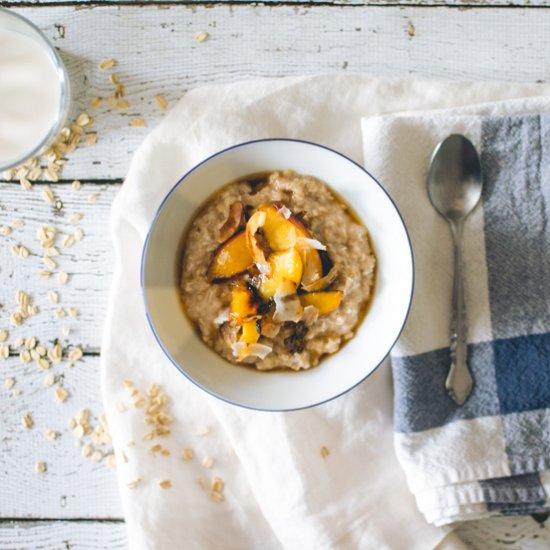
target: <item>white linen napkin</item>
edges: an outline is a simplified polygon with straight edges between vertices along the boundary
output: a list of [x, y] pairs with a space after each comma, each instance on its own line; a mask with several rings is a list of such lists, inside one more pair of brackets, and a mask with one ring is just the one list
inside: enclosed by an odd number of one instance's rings
[[[550, 508], [550, 452], [547, 443], [550, 437], [550, 394], [548, 360], [550, 321], [548, 311], [545, 260], [542, 251], [547, 249], [547, 190], [550, 114], [550, 97], [488, 104], [471, 108], [371, 117], [362, 121], [365, 164], [379, 177], [394, 198], [409, 230], [415, 257], [415, 291], [408, 323], [392, 354], [395, 397], [395, 441], [398, 458], [407, 475], [408, 484], [427, 520], [437, 525], [495, 515], [529, 514]], [[468, 359], [475, 383], [471, 396], [461, 408], [447, 396], [443, 383], [449, 367], [449, 328], [452, 279], [452, 243], [449, 229], [428, 200], [426, 182], [429, 160], [435, 145], [453, 132], [467, 135], [480, 153], [484, 180], [482, 202], [465, 224], [463, 266], [468, 325]]]
[[[139, 282], [141, 249], [150, 223], [164, 195], [189, 168], [221, 148], [253, 138], [290, 137], [320, 142], [361, 162], [361, 117], [414, 109], [441, 108], [523, 96], [533, 96], [550, 91], [547, 86], [434, 82], [337, 75], [263, 80], [200, 88], [189, 92], [142, 144], [132, 161], [127, 178], [112, 208], [112, 232], [116, 261], [102, 349], [102, 389], [118, 464], [118, 477], [131, 548], [264, 549], [433, 549], [447, 532], [429, 525], [417, 510], [393, 451], [392, 428], [392, 397], [389, 368], [380, 368], [364, 383], [341, 398], [310, 410], [287, 413], [254, 412], [225, 404], [203, 393], [174, 369], [158, 347], [146, 322]], [[171, 436], [147, 441], [142, 438], [151, 428], [139, 399], [154, 382], [170, 396]], [[214, 475], [224, 480], [224, 502], [215, 502], [197, 480], [209, 482]], [[193, 448], [194, 460], [183, 461], [182, 448]], [[137, 392], [132, 397], [123, 382], [130, 379]], [[205, 468], [201, 463], [204, 457], [214, 458], [213, 467]], [[161, 481], [171, 481], [171, 488], [161, 489]], [[329, 455], [321, 456], [321, 447], [327, 447]]]

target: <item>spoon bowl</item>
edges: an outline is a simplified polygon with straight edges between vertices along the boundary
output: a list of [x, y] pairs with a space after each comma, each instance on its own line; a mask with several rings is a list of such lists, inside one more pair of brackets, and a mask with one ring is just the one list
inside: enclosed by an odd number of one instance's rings
[[427, 183], [429, 197], [434, 207], [448, 222], [452, 233], [454, 254], [454, 277], [452, 298], [450, 336], [450, 351], [451, 365], [446, 381], [445, 386], [450, 396], [457, 404], [462, 405], [467, 399], [473, 387], [473, 380], [467, 364], [466, 315], [463, 287], [462, 264], [462, 231], [464, 221], [480, 201], [482, 192], [482, 174], [480, 161], [474, 145], [463, 135], [453, 134], [441, 142], [435, 149], [431, 160]]

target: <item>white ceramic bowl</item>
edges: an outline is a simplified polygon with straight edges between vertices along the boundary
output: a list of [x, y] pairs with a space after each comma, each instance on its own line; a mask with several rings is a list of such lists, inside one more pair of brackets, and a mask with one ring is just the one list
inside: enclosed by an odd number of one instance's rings
[[[337, 397], [357, 385], [376, 369], [392, 348], [404, 325], [411, 302], [414, 276], [412, 250], [404, 223], [394, 203], [377, 181], [360, 166], [338, 152], [313, 143], [283, 139], [268, 139], [239, 144], [215, 154], [194, 168], [179, 181], [163, 201], [153, 222], [143, 249], [141, 281], [148, 319], [158, 342], [168, 357], [181, 373], [207, 392], [230, 403], [259, 410], [282, 411], [311, 407]], [[220, 187], [243, 176], [278, 169], [290, 169], [302, 174], [314, 176], [325, 182], [349, 203], [368, 228], [377, 259], [377, 277], [371, 308], [354, 338], [339, 351], [311, 370], [296, 372], [262, 372], [230, 364], [208, 348], [199, 338], [183, 311], [178, 293], [179, 260], [182, 234], [199, 206]]]

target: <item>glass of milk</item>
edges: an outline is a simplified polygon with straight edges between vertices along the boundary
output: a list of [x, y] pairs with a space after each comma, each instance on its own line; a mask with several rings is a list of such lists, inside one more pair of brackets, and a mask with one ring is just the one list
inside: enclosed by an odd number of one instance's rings
[[9, 10], [0, 8], [0, 171], [20, 164], [37, 154], [54, 140], [66, 121], [70, 102], [70, 86], [67, 72], [61, 59], [54, 48], [38, 28], [21, 16]]

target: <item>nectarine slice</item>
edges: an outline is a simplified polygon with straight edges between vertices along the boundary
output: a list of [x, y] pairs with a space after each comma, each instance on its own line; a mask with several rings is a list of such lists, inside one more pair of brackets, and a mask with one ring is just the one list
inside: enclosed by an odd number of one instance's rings
[[229, 309], [229, 318], [240, 324], [247, 318], [253, 316], [258, 312], [259, 302], [253, 290], [240, 280], [239, 282], [234, 285], [231, 292], [231, 297]]
[[282, 280], [285, 279], [299, 285], [302, 277], [303, 268], [301, 256], [296, 249], [292, 248], [290, 250], [274, 252], [269, 256], [270, 272], [270, 276], [263, 279], [260, 285], [259, 290], [260, 294], [266, 300], [272, 298], [281, 284]]
[[314, 292], [300, 295], [300, 300], [304, 306], [312, 305], [318, 309], [320, 315], [325, 315], [337, 309], [341, 302], [343, 297], [343, 291], [328, 291], [324, 292]]
[[239, 339], [240, 342], [244, 342], [249, 344], [257, 342], [259, 340], [260, 334], [258, 327], [259, 323], [259, 319], [253, 318], [244, 321], [242, 325], [242, 333]]
[[246, 240], [246, 233], [242, 231], [228, 240], [217, 249], [209, 267], [208, 274], [210, 280], [214, 281], [227, 279], [245, 271], [253, 265], [253, 260], [248, 248]]

